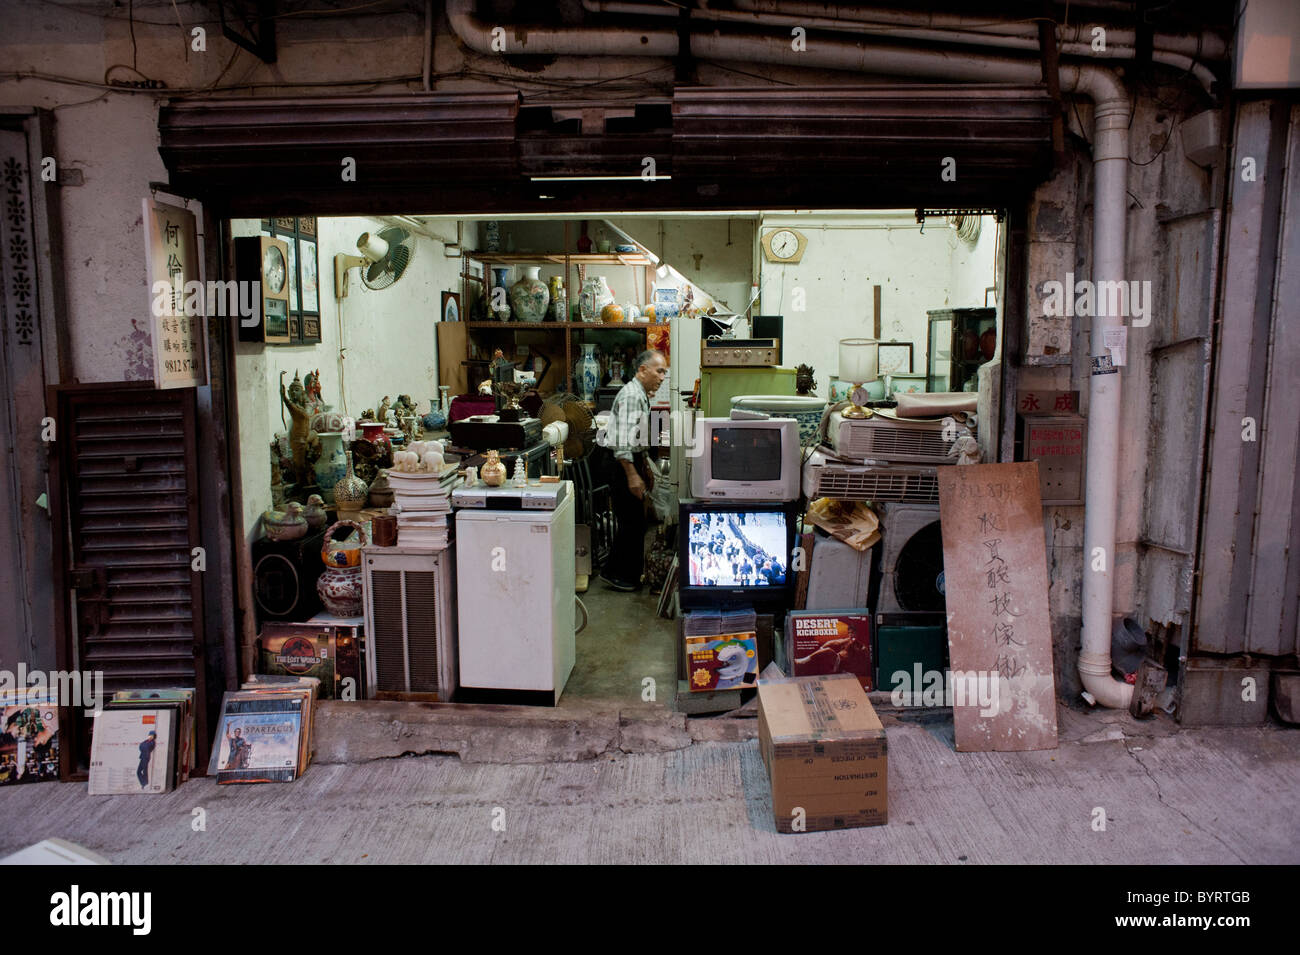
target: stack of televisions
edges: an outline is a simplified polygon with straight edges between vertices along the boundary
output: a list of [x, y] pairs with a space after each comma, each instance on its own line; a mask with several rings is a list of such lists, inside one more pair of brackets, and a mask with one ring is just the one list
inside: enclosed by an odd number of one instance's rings
[[[691, 460], [691, 499], [681, 502], [677, 577], [684, 646], [681, 689], [692, 694], [758, 686], [761, 752], [772, 784], [774, 819], [779, 830], [788, 832], [883, 824], [888, 820], [884, 732], [865, 692], [887, 686], [895, 670], [942, 669], [947, 661], [936, 468], [955, 461], [948, 455], [956, 436], [973, 433], [965, 421], [955, 431], [941, 420], [904, 420], [889, 414], [854, 420], [832, 411], [824, 439], [804, 462], [796, 420], [752, 415], [699, 419], [696, 440], [702, 452]], [[817, 529], [798, 535], [800, 491], [808, 502], [821, 498], [872, 502], [880, 515], [884, 545], [859, 551]], [[782, 620], [768, 661], [749, 624], [767, 614]], [[882, 584], [873, 588], [873, 558], [880, 558]], [[762, 671], [770, 661], [782, 672]]]

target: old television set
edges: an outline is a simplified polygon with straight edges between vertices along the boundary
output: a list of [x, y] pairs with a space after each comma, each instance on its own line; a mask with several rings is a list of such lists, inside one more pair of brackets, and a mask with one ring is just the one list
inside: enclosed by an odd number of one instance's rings
[[788, 503], [716, 502], [690, 501], [679, 504], [679, 602], [683, 608], [751, 606], [761, 610], [786, 609], [796, 575], [791, 567], [795, 543], [797, 511]]
[[700, 500], [789, 502], [799, 498], [801, 449], [797, 420], [754, 415], [747, 418], [698, 418], [696, 424], [696, 445], [687, 449], [691, 472], [690, 488], [693, 497]]

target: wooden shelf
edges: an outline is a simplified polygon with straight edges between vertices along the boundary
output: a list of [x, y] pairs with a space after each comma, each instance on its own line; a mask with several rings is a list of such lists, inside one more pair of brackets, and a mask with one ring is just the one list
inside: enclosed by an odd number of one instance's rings
[[656, 263], [648, 256], [642, 252], [601, 254], [597, 253], [488, 253], [464, 252], [465, 257], [490, 265], [602, 265], [636, 267], [655, 267]]

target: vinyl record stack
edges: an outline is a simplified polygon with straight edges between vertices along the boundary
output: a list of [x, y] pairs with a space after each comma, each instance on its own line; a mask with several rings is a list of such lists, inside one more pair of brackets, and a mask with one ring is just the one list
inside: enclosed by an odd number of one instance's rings
[[392, 508], [398, 519], [398, 540], [401, 546], [436, 551], [445, 550], [449, 542], [450, 491], [460, 482], [457, 466], [448, 465], [440, 474], [421, 472], [407, 473], [390, 470], [387, 478], [394, 491], [394, 504]]

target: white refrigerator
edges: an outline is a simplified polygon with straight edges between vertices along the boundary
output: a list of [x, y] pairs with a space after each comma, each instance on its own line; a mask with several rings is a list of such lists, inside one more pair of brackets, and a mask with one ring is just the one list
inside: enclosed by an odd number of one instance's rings
[[460, 686], [467, 689], [534, 691], [552, 694], [552, 703], [557, 702], [576, 663], [574, 497], [570, 487], [561, 503], [554, 510], [526, 509], [513, 510], [461, 508], [455, 512]]

